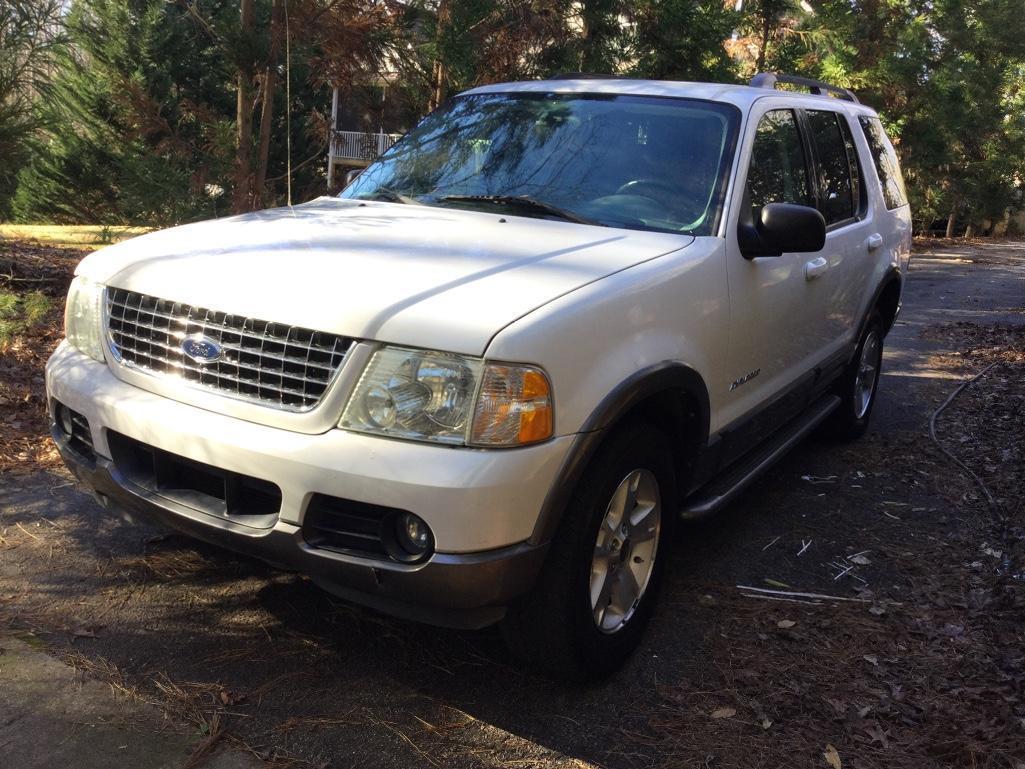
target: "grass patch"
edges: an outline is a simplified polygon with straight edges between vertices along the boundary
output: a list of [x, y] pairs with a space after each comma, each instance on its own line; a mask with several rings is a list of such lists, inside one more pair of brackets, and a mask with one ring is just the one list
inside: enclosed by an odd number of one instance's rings
[[15, 337], [34, 327], [44, 323], [54, 306], [54, 300], [39, 291], [35, 291], [22, 295], [7, 291], [0, 291], [0, 351], [13, 343]]
[[48, 246], [91, 250], [115, 243], [149, 232], [151, 228], [143, 227], [104, 225], [60, 225], [40, 224], [36, 225], [16, 224], [0, 224], [0, 239], [13, 239], [37, 242]]
[[45, 362], [63, 336], [62, 316], [65, 298], [74, 268], [87, 252], [81, 247], [65, 248], [0, 237], [0, 416], [0, 477], [29, 472], [59, 464], [59, 456], [48, 437], [49, 424], [43, 380]]

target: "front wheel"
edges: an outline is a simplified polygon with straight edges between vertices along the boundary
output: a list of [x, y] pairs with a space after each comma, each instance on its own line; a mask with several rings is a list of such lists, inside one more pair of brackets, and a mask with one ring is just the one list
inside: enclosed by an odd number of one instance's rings
[[539, 578], [532, 592], [512, 607], [501, 628], [510, 647], [525, 662], [557, 677], [578, 680], [596, 679], [616, 669], [637, 646], [649, 617], [664, 573], [669, 530], [674, 519], [675, 480], [669, 449], [663, 434], [646, 424], [635, 424], [616, 432], [598, 453], [581, 480], [560, 525]]
[[876, 397], [882, 360], [884, 329], [882, 319], [877, 311], [873, 311], [864, 329], [854, 356], [837, 386], [837, 393], [841, 398], [841, 404], [833, 413], [827, 425], [830, 435], [842, 440], [852, 440], [861, 436], [867, 428]]

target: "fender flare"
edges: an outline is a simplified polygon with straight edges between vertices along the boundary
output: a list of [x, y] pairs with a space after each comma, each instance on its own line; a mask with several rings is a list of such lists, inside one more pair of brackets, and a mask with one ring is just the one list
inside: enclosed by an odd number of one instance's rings
[[677, 361], [664, 361], [638, 371], [624, 380], [605, 396], [589, 416], [577, 434], [546, 496], [529, 542], [533, 544], [547, 543], [554, 535], [566, 507], [581, 478], [611, 427], [638, 405], [649, 397], [672, 390], [682, 390], [693, 399], [697, 409], [698, 435], [689, 437], [701, 447], [707, 444], [710, 424], [710, 409], [708, 391], [703, 379], [694, 369]]
[[899, 287], [897, 308], [893, 320], [884, 332], [888, 334], [900, 312], [901, 306], [901, 298], [903, 293], [904, 275], [898, 266], [892, 264], [884, 274], [876, 288], [859, 324], [855, 341], [855, 348], [860, 339], [873, 309], [877, 306], [883, 293], [895, 281]]

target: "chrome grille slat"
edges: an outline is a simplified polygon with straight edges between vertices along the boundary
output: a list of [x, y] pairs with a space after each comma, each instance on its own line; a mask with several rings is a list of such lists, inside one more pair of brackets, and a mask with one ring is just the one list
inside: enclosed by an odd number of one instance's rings
[[[239, 347], [225, 343], [221, 343], [222, 349], [238, 354], [244, 354], [257, 356], [277, 362], [318, 368], [329, 373], [325, 378], [329, 378], [335, 369], [329, 365], [299, 358], [279, 356], [266, 353], [260, 353], [255, 350]], [[144, 328], [152, 333], [175, 337], [180, 340], [189, 335], [181, 332], [171, 332], [145, 324], [135, 323], [134, 328]], [[177, 346], [169, 346], [152, 338], [144, 338], [120, 328], [111, 331], [150, 344], [157, 344], [166, 348], [177, 350]], [[232, 358], [231, 363], [251, 368], [260, 368]]]
[[[122, 313], [119, 317], [123, 317], [123, 312], [128, 311], [139, 313], [156, 318], [160, 318], [173, 322], [182, 324], [187, 327], [188, 323], [199, 326], [196, 322], [147, 309], [140, 309], [136, 307], [130, 307], [121, 303], [108, 301], [108, 306], [113, 311], [114, 308], [120, 309]], [[272, 335], [260, 334], [237, 328], [232, 328], [228, 333], [235, 335], [252, 337], [253, 339], [260, 340], [268, 336], [276, 342], [284, 344], [286, 339]], [[181, 333], [183, 336], [192, 333], [187, 330], [183, 330], [175, 333]], [[226, 318], [232, 318], [237, 317], [232, 315], [226, 315]], [[134, 323], [138, 319], [131, 321]]]
[[[243, 379], [239, 376], [220, 373], [199, 365], [178, 361], [169, 355], [165, 356], [155, 355], [151, 352], [141, 353], [154, 361], [160, 362], [177, 370], [188, 370], [198, 374], [207, 374], [214, 377], [229, 379], [239, 379], [244, 382], [258, 384], [259, 369], [253, 368], [246, 369], [256, 373], [257, 378]], [[300, 394], [304, 391], [300, 388], [287, 388], [265, 383], [259, 386], [268, 388], [281, 389], [288, 393]], [[304, 377], [283, 372], [272, 372], [280, 378], [303, 382]], [[166, 350], [174, 354], [174, 349], [160, 345]], [[156, 344], [148, 341], [135, 339], [146, 344]], [[134, 348], [124, 348], [134, 352], [141, 352]], [[238, 368], [243, 368], [235, 364], [226, 364]], [[329, 380], [324, 380], [325, 385]]]
[[[353, 340], [335, 334], [222, 312], [115, 288], [106, 290], [106, 329], [108, 341], [115, 356], [123, 365], [155, 375], [178, 378], [189, 384], [286, 410], [305, 411], [316, 406], [339, 369]], [[220, 345], [223, 357], [209, 363], [199, 363], [185, 356], [180, 344], [185, 337], [200, 334]]]

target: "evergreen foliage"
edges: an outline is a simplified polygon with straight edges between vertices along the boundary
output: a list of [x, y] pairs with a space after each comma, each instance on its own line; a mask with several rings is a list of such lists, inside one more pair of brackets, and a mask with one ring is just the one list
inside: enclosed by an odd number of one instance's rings
[[[485, 82], [543, 77], [559, 72], [611, 72], [649, 78], [744, 82], [759, 69], [809, 75], [850, 87], [880, 112], [903, 161], [917, 227], [982, 228], [1020, 207], [1025, 167], [1025, 36], [1019, 35], [1021, 0], [748, 0], [738, 5], [712, 0], [287, 0], [7, 0], [0, 13], [0, 210], [28, 220], [166, 224], [283, 202], [287, 117], [290, 113], [294, 200], [304, 200], [322, 191], [330, 86], [372, 93], [384, 69], [395, 72], [388, 89], [399, 93], [409, 122], [448, 95]], [[291, 50], [291, 104], [284, 104], [283, 21], [287, 9]], [[37, 64], [25, 73], [19, 66], [29, 59]]]

